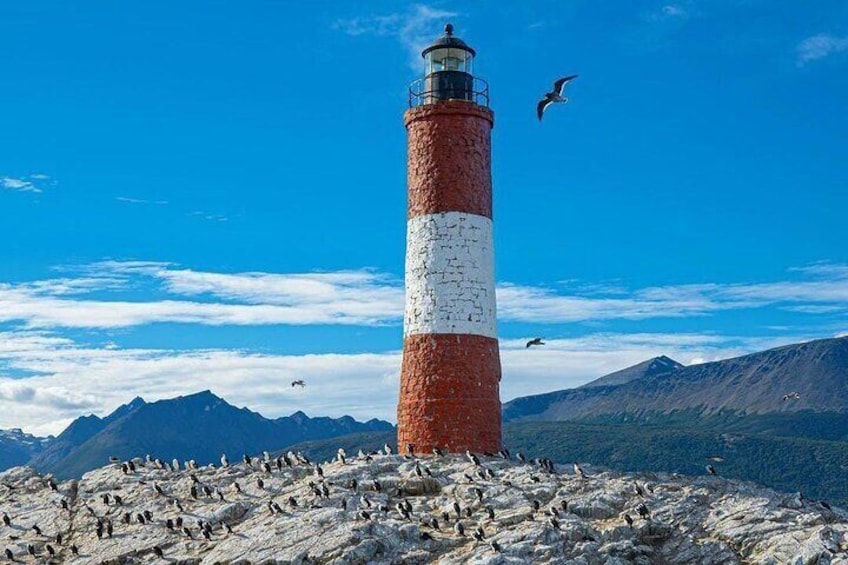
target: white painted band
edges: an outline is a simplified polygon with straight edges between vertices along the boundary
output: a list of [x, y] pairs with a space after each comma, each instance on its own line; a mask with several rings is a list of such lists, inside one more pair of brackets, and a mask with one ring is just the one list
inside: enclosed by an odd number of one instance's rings
[[404, 335], [431, 333], [468, 334], [496, 338], [496, 308], [494, 274], [494, 258], [492, 220], [483, 216], [459, 212], [443, 212], [413, 217], [408, 221], [406, 263], [405, 268], [406, 304], [404, 320]]

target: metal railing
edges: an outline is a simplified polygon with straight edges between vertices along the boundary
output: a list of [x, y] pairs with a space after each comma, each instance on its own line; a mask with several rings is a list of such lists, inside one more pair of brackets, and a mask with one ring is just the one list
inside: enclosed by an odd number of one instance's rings
[[409, 87], [409, 108], [430, 104], [444, 100], [466, 100], [485, 107], [489, 107], [489, 84], [484, 80], [474, 76], [470, 85], [427, 89], [427, 77], [423, 77], [413, 81]]

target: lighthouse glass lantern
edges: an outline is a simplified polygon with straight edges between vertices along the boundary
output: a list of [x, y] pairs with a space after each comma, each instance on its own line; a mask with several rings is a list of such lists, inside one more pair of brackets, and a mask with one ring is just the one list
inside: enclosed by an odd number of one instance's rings
[[474, 101], [474, 79], [472, 74], [473, 62], [475, 51], [463, 41], [453, 35], [453, 26], [448, 23], [445, 27], [445, 35], [437, 40], [423, 51], [422, 55], [425, 61], [424, 98], [423, 103], [430, 104], [442, 100], [461, 100]]

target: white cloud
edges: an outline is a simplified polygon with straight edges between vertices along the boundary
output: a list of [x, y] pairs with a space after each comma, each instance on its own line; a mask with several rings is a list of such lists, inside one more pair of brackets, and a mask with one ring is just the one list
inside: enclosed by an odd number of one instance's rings
[[0, 177], [0, 187], [8, 190], [22, 192], [41, 193], [44, 191], [37, 186], [31, 180], [9, 177]]
[[663, 7], [661, 11], [665, 15], [669, 17], [687, 17], [687, 11], [678, 5], [670, 4]]
[[371, 35], [391, 37], [395, 39], [405, 48], [409, 51], [411, 68], [418, 72], [422, 68], [421, 57], [421, 51], [430, 43], [437, 38], [442, 26], [451, 18], [458, 16], [455, 12], [434, 8], [421, 4], [416, 4], [404, 12], [384, 15], [375, 15], [336, 20], [332, 27], [352, 36]]
[[674, 4], [667, 4], [648, 13], [646, 17], [647, 21], [656, 23], [676, 21], [681, 21], [689, 19], [692, 14], [691, 5], [684, 6], [681, 2]]
[[217, 214], [213, 214], [201, 211], [193, 211], [186, 214], [187, 216], [199, 218], [209, 221], [218, 222], [225, 222], [229, 220], [229, 218], [223, 215]]
[[[68, 339], [40, 332], [0, 332], [0, 428], [21, 427], [34, 433], [58, 433], [73, 418], [85, 411], [105, 415], [138, 394], [149, 401], [210, 389], [236, 406], [246, 406], [268, 417], [280, 417], [301, 409], [312, 415], [341, 416], [347, 414], [361, 420], [377, 417], [395, 422], [401, 355], [399, 351], [353, 354], [270, 355], [223, 349], [190, 350], [92, 348], [79, 345]], [[796, 341], [800, 337], [766, 338], [740, 338], [695, 334], [643, 334], [594, 334], [572, 339], [549, 340], [544, 348], [526, 350], [523, 340], [504, 340], [501, 344], [503, 371], [501, 394], [503, 399], [573, 387], [610, 372], [664, 353], [684, 363], [724, 358]], [[7, 371], [27, 372], [35, 375], [16, 379], [2, 377], [4, 364]], [[307, 386], [302, 389], [289, 386], [292, 379], [305, 379]]]
[[[213, 325], [289, 325], [322, 324], [349, 325], [401, 324], [405, 294], [401, 280], [369, 270], [283, 274], [258, 272], [219, 273], [182, 269], [169, 263], [138, 261], [124, 262], [108, 261], [79, 268], [74, 278], [66, 267], [64, 278], [14, 284], [0, 283], [0, 322], [21, 323], [30, 328], [119, 328], [161, 322]], [[773, 307], [806, 314], [832, 314], [848, 309], [848, 265], [819, 264], [792, 271], [791, 280], [761, 283], [693, 284], [635, 289], [602, 286], [553, 288], [502, 283], [498, 289], [499, 320], [506, 322], [560, 323], [704, 316], [723, 311]], [[109, 300], [101, 296], [93, 298], [87, 295], [143, 285], [174, 296], [166, 300]]]
[[[400, 319], [403, 308], [403, 288], [383, 276], [363, 271], [280, 275], [261, 273], [221, 274], [172, 269], [167, 263], [138, 262], [105, 262], [83, 267], [83, 277], [55, 279], [14, 285], [0, 283], [0, 322], [22, 322], [29, 327], [106, 328], [128, 327], [159, 322], [171, 322], [210, 325], [334, 324], [343, 325], [359, 325], [378, 324]], [[183, 296], [210, 295], [220, 301], [160, 300], [140, 301], [81, 299], [76, 294], [122, 288], [141, 277], [153, 278], [166, 291]]]
[[169, 201], [163, 200], [149, 200], [126, 197], [120, 196], [115, 198], [116, 200], [124, 203], [135, 204], [144, 204], [163, 205], [167, 205]]
[[821, 59], [830, 55], [848, 51], [848, 36], [844, 36], [840, 37], [825, 33], [821, 33], [807, 38], [800, 42], [796, 47], [797, 63], [801, 66], [811, 61]]

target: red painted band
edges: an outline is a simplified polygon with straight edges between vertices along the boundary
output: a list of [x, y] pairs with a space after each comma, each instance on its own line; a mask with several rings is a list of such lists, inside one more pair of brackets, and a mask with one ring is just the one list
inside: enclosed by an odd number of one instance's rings
[[416, 453], [430, 453], [434, 447], [451, 452], [496, 452], [501, 449], [501, 406], [499, 394], [501, 371], [497, 339], [465, 334], [420, 334], [407, 336], [404, 341], [400, 398], [398, 409], [398, 448], [404, 452], [408, 443], [414, 444]]
[[454, 211], [492, 217], [491, 148], [491, 129], [493, 125], [493, 113], [487, 108], [466, 101], [448, 100], [413, 108], [405, 113], [404, 120], [408, 133], [408, 218], [434, 213]]

